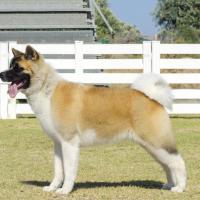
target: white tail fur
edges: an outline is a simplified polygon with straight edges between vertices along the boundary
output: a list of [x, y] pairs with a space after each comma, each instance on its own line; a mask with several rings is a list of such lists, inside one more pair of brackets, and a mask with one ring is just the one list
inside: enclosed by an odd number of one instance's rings
[[166, 81], [159, 75], [155, 74], [144, 74], [140, 76], [139, 76], [132, 85], [131, 88], [135, 89], [143, 93], [149, 97], [150, 98], [156, 101], [165, 107], [169, 109], [172, 109], [173, 98], [172, 91], [170, 87]]

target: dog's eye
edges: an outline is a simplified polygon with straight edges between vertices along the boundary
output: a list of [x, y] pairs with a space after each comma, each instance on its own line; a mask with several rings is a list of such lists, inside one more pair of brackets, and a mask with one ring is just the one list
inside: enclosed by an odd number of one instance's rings
[[24, 68], [22, 68], [17, 65], [15, 66], [14, 66], [13, 70], [18, 73], [24, 70], [22, 69]]

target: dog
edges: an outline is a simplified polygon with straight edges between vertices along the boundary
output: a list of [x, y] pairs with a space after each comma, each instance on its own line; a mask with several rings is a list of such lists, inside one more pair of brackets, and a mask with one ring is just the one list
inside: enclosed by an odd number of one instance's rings
[[159, 75], [151, 74], [146, 74], [142, 75], [128, 88], [116, 88], [98, 87], [70, 82], [61, 78], [55, 70], [45, 62], [42, 55], [32, 47], [28, 45], [24, 53], [15, 49], [12, 50], [14, 56], [10, 62], [10, 68], [0, 73], [0, 77], [3, 81], [10, 82], [8, 89], [8, 93], [13, 99], [19, 91], [25, 94], [30, 105], [36, 116], [39, 120], [43, 129], [53, 141], [54, 145], [54, 177], [50, 185], [43, 188], [44, 191], [54, 191], [61, 194], [67, 194], [72, 191], [76, 177], [79, 157], [79, 146], [115, 142], [124, 139], [129, 139], [137, 143], [150, 153], [153, 157], [163, 168], [166, 173], [167, 183], [163, 185], [163, 189], [167, 189], [176, 192], [183, 192], [186, 188], [186, 172], [185, 163], [183, 159], [176, 148], [176, 143], [172, 131], [170, 120], [165, 108], [171, 108], [173, 99], [171, 90], [169, 86]]

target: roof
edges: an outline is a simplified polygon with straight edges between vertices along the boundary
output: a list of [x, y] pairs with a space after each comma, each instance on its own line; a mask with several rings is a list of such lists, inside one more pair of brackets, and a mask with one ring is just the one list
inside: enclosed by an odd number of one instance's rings
[[44, 42], [42, 43], [49, 42], [53, 43], [66, 42], [72, 42], [75, 40], [82, 40], [86, 42], [90, 42], [94, 41], [95, 29], [92, 11], [90, 4], [82, 0], [16, 0], [0, 0], [0, 41], [11, 40], [18, 41], [26, 43], [27, 42]]

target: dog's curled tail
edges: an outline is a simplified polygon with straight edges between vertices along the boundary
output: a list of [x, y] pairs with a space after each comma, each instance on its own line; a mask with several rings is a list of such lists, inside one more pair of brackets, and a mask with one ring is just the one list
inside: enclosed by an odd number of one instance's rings
[[143, 93], [149, 97], [149, 98], [154, 100], [156, 101], [165, 107], [171, 110], [172, 108], [173, 98], [172, 91], [170, 87], [166, 81], [159, 75], [155, 74], [144, 74], [140, 76], [139, 76], [132, 85], [131, 88], [135, 89]]

